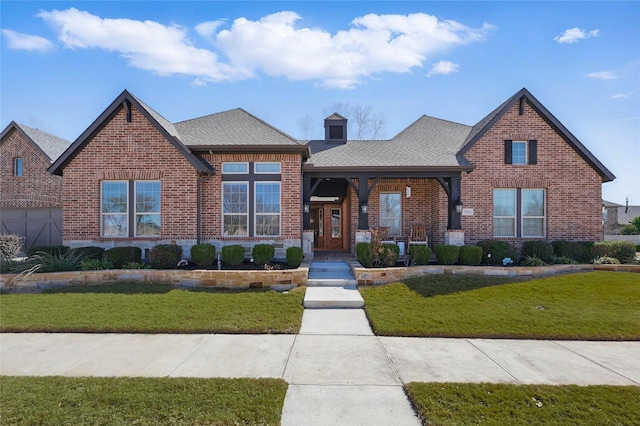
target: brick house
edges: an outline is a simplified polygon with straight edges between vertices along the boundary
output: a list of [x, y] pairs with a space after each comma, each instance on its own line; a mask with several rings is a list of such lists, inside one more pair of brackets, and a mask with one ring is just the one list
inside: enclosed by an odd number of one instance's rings
[[13, 121], [0, 133], [0, 234], [16, 234], [25, 237], [25, 249], [45, 245], [57, 245], [62, 243], [62, 178], [50, 174], [46, 171], [70, 144], [70, 142], [49, 133]]
[[300, 142], [245, 111], [238, 109], [173, 124], [125, 90], [48, 170], [63, 177], [64, 244], [73, 245], [137, 245], [146, 250], [159, 243], [176, 242], [186, 250], [196, 242], [211, 242], [217, 245], [242, 244], [248, 248], [261, 242], [275, 243], [279, 257], [288, 246], [302, 246], [308, 254], [315, 250], [354, 251], [356, 241], [367, 236], [367, 229], [384, 227], [395, 240], [407, 239], [416, 224], [426, 230], [428, 243], [472, 244], [482, 239], [499, 238], [518, 245], [528, 239], [602, 240], [601, 184], [616, 178], [536, 99], [523, 88], [474, 126], [423, 116], [390, 140], [348, 140], [347, 119], [335, 113], [325, 119], [325, 139]]

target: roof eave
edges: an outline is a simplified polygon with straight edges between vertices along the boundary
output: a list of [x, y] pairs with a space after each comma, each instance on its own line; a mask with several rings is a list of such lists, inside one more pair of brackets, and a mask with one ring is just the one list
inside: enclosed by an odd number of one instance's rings
[[195, 152], [230, 153], [228, 152], [251, 153], [300, 153], [306, 161], [310, 156], [310, 148], [306, 145], [256, 145], [189, 145], [188, 148]]

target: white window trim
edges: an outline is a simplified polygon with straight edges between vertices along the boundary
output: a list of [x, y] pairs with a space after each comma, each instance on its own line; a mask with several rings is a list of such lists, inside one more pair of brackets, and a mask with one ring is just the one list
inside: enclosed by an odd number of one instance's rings
[[[527, 165], [528, 163], [528, 141], [520, 140], [515, 140], [513, 141], [512, 142], [512, 165], [522, 166], [523, 165]], [[515, 148], [516, 144], [523, 144], [524, 146], [524, 162], [515, 162], [515, 156], [514, 158]]]
[[[235, 175], [249, 174], [249, 163], [247, 162], [223, 162], [222, 165], [221, 170], [222, 168], [222, 174], [237, 174]], [[224, 170], [226, 164], [227, 165], [238, 165], [243, 163], [246, 167], [246, 171], [240, 172], [229, 172]]]
[[[129, 182], [126, 180], [101, 180], [100, 183], [100, 236], [103, 238], [129, 238], [130, 231], [129, 214], [130, 209], [129, 202]], [[104, 183], [124, 183], [126, 191], [126, 211], [123, 213], [105, 213], [103, 209], [103, 197]], [[105, 235], [104, 224], [104, 215], [113, 215], [125, 216], [126, 219], [127, 229], [126, 235], [122, 236], [109, 235]]]
[[[514, 212], [516, 216], [496, 216], [495, 213], [492, 217], [492, 224], [494, 219], [512, 219], [514, 222], [514, 235], [496, 235], [495, 230], [495, 225], [493, 228], [493, 238], [517, 238], [538, 239], [542, 239], [546, 238], [547, 224], [547, 189], [543, 188], [493, 188], [492, 193], [495, 201], [495, 190], [510, 190], [514, 192], [514, 202], [515, 200]], [[522, 200], [522, 191], [531, 190], [543, 191], [543, 204], [544, 202], [543, 216], [525, 216], [523, 210], [524, 206]], [[543, 219], [543, 230], [542, 235], [524, 235], [524, 219]], [[520, 230], [520, 236], [518, 236], [518, 230]], [[518, 210], [518, 205], [520, 205], [520, 210]]]
[[[133, 183], [134, 190], [133, 203], [134, 203], [133, 210], [134, 220], [133, 225], [133, 233], [135, 237], [147, 237], [154, 238], [159, 236], [153, 235], [138, 235], [137, 230], [137, 217], [144, 215], [154, 215], [160, 217], [160, 227], [162, 227], [162, 209], [161, 205], [162, 201], [162, 186], [160, 180], [134, 180]], [[137, 212], [137, 194], [138, 196], [137, 185], [139, 183], [158, 183], [160, 186], [160, 203], [159, 207], [160, 209], [157, 213], [153, 212], [154, 213], [145, 212], [141, 213]]]
[[[255, 162], [254, 165], [254, 170], [255, 174], [281, 174], [281, 163], [279, 162]], [[274, 172], [262, 172], [258, 171], [258, 165], [278, 165], [278, 171]]]
[[[248, 181], [237, 181], [226, 181], [222, 182], [221, 201], [221, 213], [222, 217], [221, 228], [221, 235], [224, 237], [249, 237], [250, 235], [249, 211], [250, 195], [249, 191], [250, 187]], [[247, 209], [246, 213], [225, 213], [224, 208], [225, 186], [228, 185], [236, 185], [239, 184], [244, 184], [246, 187], [247, 205]], [[247, 218], [246, 224], [247, 222], [246, 234], [242, 235], [227, 235], [225, 231], [225, 225], [224, 220], [225, 216], [239, 216], [244, 214]]]
[[[493, 225], [493, 236], [496, 238], [515, 238], [517, 235], [517, 215], [518, 217], [517, 207], [518, 203], [517, 198], [517, 188], [493, 188], [492, 194], [493, 196], [492, 205], [493, 205], [492, 209], [495, 211], [495, 190], [506, 191], [508, 190], [513, 192], [514, 198], [514, 204], [513, 215], [507, 216], [498, 216], [493, 213], [492, 223]], [[513, 220], [514, 235], [496, 235], [494, 220], [496, 219], [509, 219]]]
[[[254, 183], [254, 194], [253, 192], [254, 203], [253, 216], [254, 220], [253, 233], [255, 237], [278, 237], [282, 235], [282, 185], [281, 181], [259, 181]], [[270, 216], [276, 215], [276, 213], [257, 213], [257, 186], [261, 184], [278, 184], [280, 188], [279, 212], [277, 213], [278, 217], [278, 227], [279, 233], [274, 235], [268, 234], [258, 235], [257, 230], [257, 217], [269, 215]]]
[[[542, 188], [521, 188], [521, 193], [526, 190], [530, 190], [543, 191], [543, 216], [525, 216], [523, 211], [520, 212], [521, 219], [520, 220], [521, 222], [522, 238], [539, 238], [541, 239], [546, 238], [547, 210], [547, 193], [546, 189]], [[528, 219], [543, 219], [542, 235], [524, 235], [524, 222], [525, 218]], [[522, 204], [521, 211], [524, 207]]]

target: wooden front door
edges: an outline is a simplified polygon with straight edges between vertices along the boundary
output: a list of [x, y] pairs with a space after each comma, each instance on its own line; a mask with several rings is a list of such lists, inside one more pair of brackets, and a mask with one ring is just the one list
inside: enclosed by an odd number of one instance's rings
[[311, 223], [314, 234], [314, 247], [321, 250], [342, 250], [344, 237], [343, 232], [343, 208], [338, 204], [322, 204], [311, 208]]

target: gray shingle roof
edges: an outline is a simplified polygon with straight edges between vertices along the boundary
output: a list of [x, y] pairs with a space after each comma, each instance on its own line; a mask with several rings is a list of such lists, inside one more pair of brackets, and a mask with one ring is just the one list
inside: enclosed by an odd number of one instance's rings
[[302, 143], [242, 109], [235, 109], [181, 122], [174, 124], [182, 142], [190, 147], [219, 145], [217, 146], [260, 145], [275, 145], [280, 146], [287, 145], [303, 147]]
[[64, 139], [38, 129], [32, 128], [20, 123], [15, 123], [17, 127], [19, 127], [43, 152], [49, 159], [53, 163], [70, 145], [72, 143]]
[[324, 141], [310, 141], [309, 145], [311, 149], [312, 155], [308, 163], [317, 168], [324, 167], [445, 167], [468, 166], [468, 162], [462, 157], [458, 158], [457, 154], [470, 131], [472, 127], [427, 116], [423, 116], [390, 140], [365, 141], [361, 140], [349, 141], [345, 144], [328, 143]]

